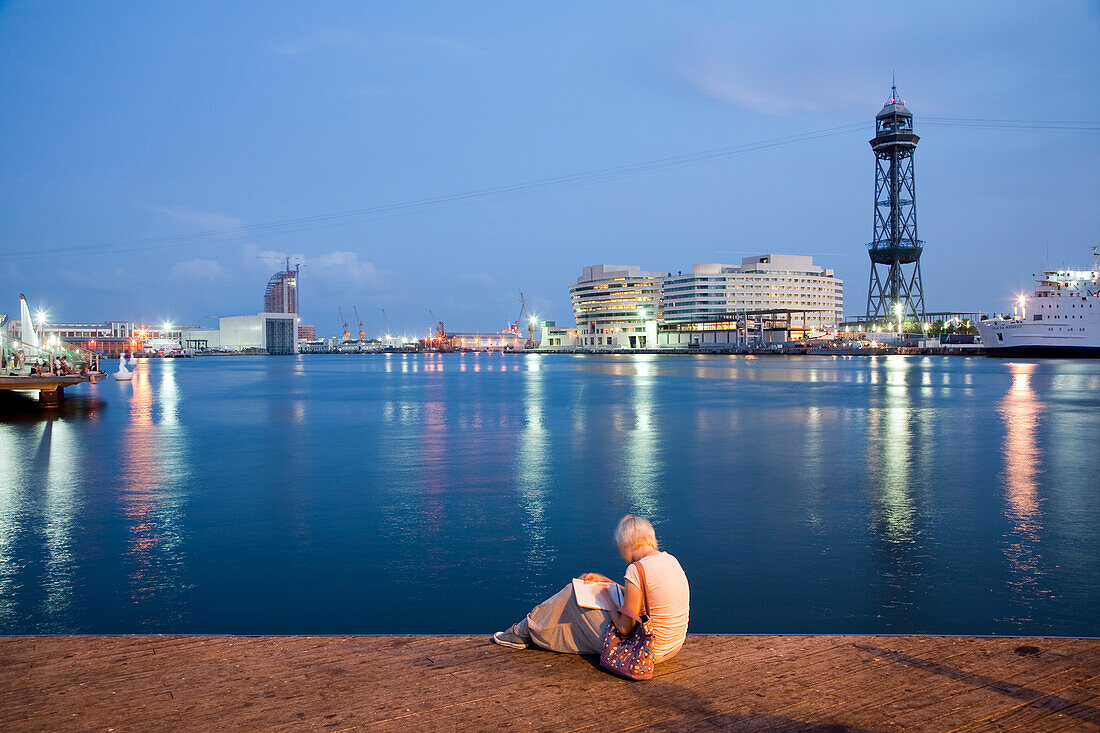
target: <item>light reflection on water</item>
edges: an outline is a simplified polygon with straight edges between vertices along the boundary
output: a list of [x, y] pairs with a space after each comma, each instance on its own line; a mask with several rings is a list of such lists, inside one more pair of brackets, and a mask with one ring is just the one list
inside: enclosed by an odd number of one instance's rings
[[546, 506], [552, 459], [547, 426], [545, 422], [546, 397], [544, 375], [540, 367], [541, 356], [533, 356], [529, 362], [527, 377], [524, 381], [523, 412], [523, 423], [515, 456], [514, 476], [518, 503], [524, 514], [523, 525], [526, 536], [527, 562], [530, 568], [541, 570], [552, 565], [555, 558], [553, 547], [550, 543], [547, 528]]
[[873, 411], [869, 431], [869, 440], [879, 440], [880, 450], [868, 455], [874, 463], [868, 466], [868, 472], [881, 475], [876, 497], [877, 511], [872, 514], [874, 523], [881, 526], [881, 535], [889, 543], [907, 543], [913, 540], [913, 507], [911, 477], [913, 441], [912, 423], [916, 416], [911, 409], [909, 389], [907, 382], [909, 363], [907, 359], [895, 356], [886, 358], [885, 373], [885, 403], [883, 407]]
[[132, 604], [140, 607], [146, 602], [157, 611], [157, 618], [140, 618], [141, 624], [185, 621], [187, 608], [181, 599], [185, 584], [183, 577], [184, 550], [181, 532], [191, 465], [185, 429], [179, 424], [178, 413], [181, 397], [176, 381], [177, 360], [165, 360], [158, 371], [159, 381], [154, 389], [151, 371], [152, 362], [146, 361], [136, 367], [131, 381], [130, 418], [120, 440], [118, 470], [120, 509], [128, 528], [129, 597]]
[[79, 449], [73, 426], [64, 422], [47, 423], [40, 445], [40, 454], [47, 453], [47, 481], [43, 521], [45, 538], [45, 592], [42, 614], [47, 625], [65, 627], [71, 617], [76, 567], [72, 546], [78, 507], [76, 503], [78, 494], [72, 478], [78, 471]]
[[692, 580], [694, 632], [891, 632], [1100, 634], [1100, 582], [1094, 560], [1100, 550], [1099, 362], [1026, 362], [928, 357], [820, 358], [435, 354], [387, 354], [143, 361], [130, 384], [109, 382], [73, 390], [72, 400], [102, 399], [95, 409], [62, 410], [51, 421], [0, 418], [0, 488], [0, 633], [88, 631], [304, 633], [377, 632], [484, 632], [511, 622], [571, 574], [587, 570], [622, 574], [609, 536], [618, 517], [631, 510], [653, 518], [663, 544], [680, 558]]
[[630, 512], [646, 516], [660, 515], [660, 504], [658, 498], [659, 467], [657, 452], [657, 439], [654, 368], [652, 361], [660, 357], [651, 355], [641, 355], [633, 361], [632, 390], [629, 401], [633, 416], [633, 425], [624, 429], [627, 436], [623, 470]]
[[1022, 621], [1030, 620], [1030, 600], [1049, 591], [1039, 588], [1044, 570], [1041, 561], [1041, 542], [1042, 520], [1038, 482], [1041, 465], [1041, 452], [1039, 444], [1039, 428], [1043, 406], [1033, 391], [1031, 382], [1036, 363], [1008, 363], [1013, 382], [997, 408], [1004, 423], [1005, 432], [1003, 446], [1003, 483], [1006, 502], [1005, 514], [1011, 525], [1005, 553], [1011, 567], [1010, 583], [1021, 596]]

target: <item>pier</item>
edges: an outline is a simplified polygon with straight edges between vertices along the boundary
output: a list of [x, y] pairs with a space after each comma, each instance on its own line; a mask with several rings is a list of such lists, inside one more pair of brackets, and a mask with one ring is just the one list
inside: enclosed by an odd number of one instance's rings
[[[74, 375], [48, 376], [21, 375], [17, 376], [0, 376], [0, 390], [33, 391], [39, 391], [39, 403], [44, 407], [57, 407], [63, 396], [64, 388], [85, 382], [90, 380], [90, 376], [75, 374]], [[102, 378], [106, 375], [97, 372], [96, 377]]]
[[679, 656], [658, 666], [654, 680], [633, 683], [605, 673], [594, 658], [507, 649], [489, 643], [488, 636], [366, 636], [276, 637], [140, 636], [0, 637], [0, 727], [7, 730], [320, 729], [435, 730], [711, 730], [889, 731], [896, 730], [1096, 730], [1100, 725], [1100, 639], [898, 636], [690, 636]]

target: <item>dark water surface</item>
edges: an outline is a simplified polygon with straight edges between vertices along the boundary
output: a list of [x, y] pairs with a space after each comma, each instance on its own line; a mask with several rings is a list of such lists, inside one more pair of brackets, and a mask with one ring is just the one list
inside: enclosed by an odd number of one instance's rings
[[0, 403], [0, 633], [145, 632], [345, 633], [486, 632], [505, 627], [580, 571], [624, 572], [610, 535], [619, 516], [632, 511], [653, 518], [662, 546], [679, 556], [692, 584], [692, 632], [875, 632], [1100, 635], [1100, 362], [933, 357], [837, 358], [806, 357], [396, 355], [210, 358], [143, 361], [130, 384], [108, 381], [71, 390], [63, 409], [51, 420], [9, 398]]

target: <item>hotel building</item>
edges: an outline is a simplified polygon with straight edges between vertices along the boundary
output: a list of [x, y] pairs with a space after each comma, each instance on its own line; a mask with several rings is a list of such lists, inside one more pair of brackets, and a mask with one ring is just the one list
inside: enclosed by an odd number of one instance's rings
[[639, 267], [604, 264], [584, 267], [581, 275], [569, 289], [577, 328], [576, 345], [588, 349], [644, 348], [655, 340], [656, 323], [661, 317], [661, 285], [666, 272], [643, 271]]
[[810, 330], [832, 330], [842, 320], [843, 304], [843, 282], [832, 270], [813, 264], [812, 257], [799, 255], [766, 254], [742, 259], [741, 265], [713, 264], [696, 264], [691, 273], [665, 277], [662, 289], [662, 310], [664, 323], [688, 323], [712, 320], [718, 315], [771, 310], [798, 311], [791, 325]]

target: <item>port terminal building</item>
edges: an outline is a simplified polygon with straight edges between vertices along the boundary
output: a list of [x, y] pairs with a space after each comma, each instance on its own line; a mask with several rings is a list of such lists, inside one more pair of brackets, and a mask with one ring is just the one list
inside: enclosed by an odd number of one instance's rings
[[689, 273], [649, 271], [630, 265], [594, 265], [585, 267], [569, 291], [576, 325], [568, 328], [551, 321], [541, 323], [539, 349], [547, 350], [615, 351], [619, 350], [701, 348], [746, 348], [756, 344], [766, 345], [834, 333], [843, 318], [843, 282], [833, 270], [814, 264], [811, 256], [772, 253], [743, 258], [740, 264], [703, 263], [694, 265]]
[[54, 337], [71, 346], [103, 356], [114, 357], [124, 353], [138, 353], [158, 347], [179, 348], [182, 332], [197, 326], [162, 324], [150, 324], [116, 320], [99, 323], [42, 323], [38, 328], [41, 337], [48, 339]]
[[666, 276], [662, 284], [662, 319], [664, 323], [704, 323], [712, 321], [714, 317], [732, 313], [783, 311], [789, 318], [789, 326], [808, 331], [832, 331], [843, 318], [843, 282], [832, 270], [814, 264], [810, 256], [774, 254], [766, 254], [742, 259], [740, 266], [713, 263], [693, 265], [691, 273]]
[[199, 350], [250, 352], [278, 355], [285, 354], [294, 354], [298, 352], [298, 316], [294, 313], [273, 313], [266, 312], [251, 315], [220, 317], [218, 329], [193, 329], [182, 332], [183, 347]]

